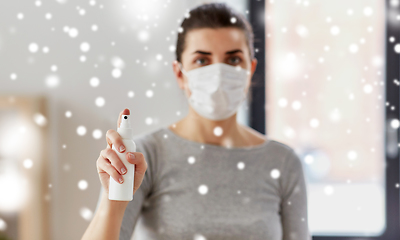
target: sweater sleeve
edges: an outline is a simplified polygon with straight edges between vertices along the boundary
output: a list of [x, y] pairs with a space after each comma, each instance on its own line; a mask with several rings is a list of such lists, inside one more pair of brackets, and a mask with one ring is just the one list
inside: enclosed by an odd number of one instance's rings
[[292, 240], [296, 239], [307, 240], [311, 240], [311, 238], [308, 226], [307, 199], [307, 192], [303, 169], [300, 158], [296, 154], [292, 148], [287, 154], [283, 164], [281, 180], [281, 216], [283, 235], [283, 240]]

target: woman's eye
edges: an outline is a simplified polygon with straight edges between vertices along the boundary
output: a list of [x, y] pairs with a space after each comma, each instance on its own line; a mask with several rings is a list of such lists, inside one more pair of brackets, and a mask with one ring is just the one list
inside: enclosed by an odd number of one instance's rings
[[232, 59], [234, 60], [230, 62], [234, 64], [240, 63], [241, 59], [238, 57], [233, 57], [229, 59], [232, 60]]
[[[229, 59], [229, 64], [239, 64], [241, 62], [241, 58], [236, 56], [237, 57], [233, 57]], [[203, 58], [198, 58], [200, 59], [196, 59], [195, 62], [197, 64], [202, 65], [207, 64], [207, 59]]]
[[[205, 63], [204, 59], [202, 58], [198, 59], [194, 62], [197, 63], [201, 64]], [[202, 60], [202, 61], [201, 62], [201, 60]]]

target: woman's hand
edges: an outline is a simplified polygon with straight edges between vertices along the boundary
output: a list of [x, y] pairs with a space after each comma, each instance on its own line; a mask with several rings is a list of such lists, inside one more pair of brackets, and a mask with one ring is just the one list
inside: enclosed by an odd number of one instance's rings
[[[96, 163], [97, 169], [101, 183], [108, 196], [109, 190], [109, 180], [110, 176], [117, 182], [122, 183], [121, 180], [123, 181], [123, 176], [126, 172], [126, 168], [124, 164], [119, 158], [116, 152], [112, 148], [113, 145], [122, 153], [127, 149], [124, 147], [122, 139], [118, 132], [112, 129], [109, 129], [106, 134], [107, 147], [101, 151]], [[147, 169], [147, 163], [144, 158], [143, 154], [139, 152], [126, 152], [125, 156], [126, 156], [128, 162], [135, 164], [134, 184], [133, 195], [141, 184], [143, 180], [145, 173]], [[122, 115], [130, 115], [129, 109], [124, 109], [119, 115], [117, 126], [119, 127], [121, 122]]]

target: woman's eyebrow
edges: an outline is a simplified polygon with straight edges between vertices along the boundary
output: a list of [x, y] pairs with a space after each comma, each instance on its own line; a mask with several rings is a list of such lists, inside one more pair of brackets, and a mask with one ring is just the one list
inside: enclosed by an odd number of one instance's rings
[[239, 52], [243, 53], [242, 50], [238, 49], [234, 50], [226, 52], [226, 54], [233, 54], [237, 52]]
[[194, 54], [198, 53], [206, 55], [211, 55], [211, 53], [210, 52], [206, 52], [198, 50], [192, 53]]
[[[197, 53], [207, 55], [211, 55], [211, 54], [210, 52], [206, 52], [198, 50], [194, 52], [193, 53], [193, 54]], [[242, 50], [238, 49], [237, 49], [230, 51], [226, 52], [226, 54], [233, 54], [237, 52], [242, 52], [243, 54]]]

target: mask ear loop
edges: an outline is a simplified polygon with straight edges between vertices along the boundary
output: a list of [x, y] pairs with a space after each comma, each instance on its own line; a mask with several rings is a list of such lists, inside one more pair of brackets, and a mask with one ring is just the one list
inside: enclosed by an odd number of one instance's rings
[[182, 73], [186, 76], [187, 76], [186, 71], [184, 70], [181, 62], [178, 62], [178, 65]]
[[[183, 75], [187, 76], [187, 74], [185, 70], [184, 71], [183, 66], [181, 62], [178, 62], [178, 65]], [[185, 89], [183, 90], [186, 98], [188, 98], [188, 96], [186, 96], [186, 92]]]
[[[181, 71], [183, 75], [187, 76], [188, 75], [184, 72], [186, 72], [183, 68], [181, 62], [178, 62], [178, 66]], [[185, 88], [183, 91], [185, 92]], [[185, 93], [186, 99], [187, 97]]]

